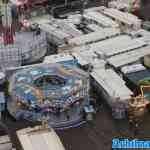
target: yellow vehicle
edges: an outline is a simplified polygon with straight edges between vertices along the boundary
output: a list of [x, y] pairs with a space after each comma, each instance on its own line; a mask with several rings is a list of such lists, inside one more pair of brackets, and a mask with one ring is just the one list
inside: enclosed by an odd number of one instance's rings
[[129, 120], [130, 122], [134, 121], [138, 122], [137, 121], [141, 120], [141, 119], [145, 114], [147, 111], [147, 106], [149, 103], [148, 98], [147, 100], [145, 92], [148, 91], [150, 92], [150, 85], [144, 85], [140, 86], [140, 88], [141, 94], [137, 96], [132, 98], [129, 103], [129, 107], [128, 114]]

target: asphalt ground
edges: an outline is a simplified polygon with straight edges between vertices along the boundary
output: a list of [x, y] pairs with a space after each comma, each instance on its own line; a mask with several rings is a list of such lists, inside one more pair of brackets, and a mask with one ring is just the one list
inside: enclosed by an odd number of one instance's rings
[[[112, 139], [114, 138], [118, 138], [139, 139], [145, 139], [149, 140], [150, 138], [150, 127], [149, 122], [150, 124], [150, 117], [148, 113], [143, 120], [141, 124], [140, 124], [138, 129], [138, 133], [135, 137], [133, 130], [130, 129], [129, 125], [127, 120], [114, 120], [111, 115], [111, 113], [109, 108], [106, 104], [102, 104], [99, 108], [99, 110], [94, 119], [92, 122], [88, 122], [77, 128], [66, 129], [66, 130], [61, 131], [57, 131], [58, 134], [60, 138], [66, 149], [67, 150], [111, 150], [112, 143]], [[11, 118], [8, 115], [5, 120], [3, 122], [3, 126], [7, 129], [9, 134], [11, 137], [12, 141], [16, 147], [20, 150], [21, 150], [21, 148], [18, 142], [16, 134], [15, 135], [16, 130], [31, 126], [31, 123], [30, 123], [26, 121], [15, 121]]]

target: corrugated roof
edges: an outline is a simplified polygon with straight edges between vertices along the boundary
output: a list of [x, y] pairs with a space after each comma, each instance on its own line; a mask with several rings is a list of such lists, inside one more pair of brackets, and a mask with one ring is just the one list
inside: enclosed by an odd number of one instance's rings
[[112, 8], [107, 8], [109, 9], [105, 9], [103, 12], [104, 14], [109, 16], [117, 20], [126, 24], [130, 26], [131, 25], [136, 25], [136, 24], [141, 22], [141, 20], [137, 17], [129, 13], [120, 11], [116, 9]]
[[57, 29], [51, 25], [47, 24], [41, 24], [40, 27], [42, 30], [54, 36], [55, 37], [59, 38], [57, 39], [62, 39], [70, 37], [70, 35], [66, 33], [59, 29]]
[[43, 130], [39, 128], [40, 129], [36, 128], [35, 130], [31, 128], [27, 128], [25, 129], [24, 129], [17, 131], [17, 134], [22, 146], [24, 150], [43, 150], [41, 149], [46, 150], [65, 150], [59, 138], [56, 134], [54, 130], [53, 129], [49, 130]]
[[114, 21], [110, 18], [109, 18], [102, 14], [98, 12], [94, 12], [90, 11], [91, 12], [86, 12], [84, 15], [85, 18], [93, 20], [105, 27], [118, 27], [119, 25]]
[[97, 52], [98, 53], [102, 53], [106, 55], [106, 56], [110, 56], [121, 53], [126, 52], [130, 50], [131, 50], [144, 46], [146, 43], [143, 41], [141, 41], [137, 39], [133, 39], [129, 36], [125, 35], [122, 35], [115, 37], [102, 41], [92, 44], [88, 45], [88, 48], [86, 45], [84, 49], [86, 49], [87, 48]]
[[132, 63], [136, 61], [142, 57], [146, 55], [150, 54], [150, 46], [146, 46], [146, 47], [139, 48], [132, 51], [127, 52], [119, 55], [114, 56], [108, 59], [108, 62], [115, 67], [119, 67], [127, 64]]
[[90, 33], [85, 35], [79, 36], [69, 40], [68, 41], [69, 44], [81, 45], [84, 44], [97, 41], [104, 39], [108, 37], [110, 37], [115, 35], [120, 34], [120, 30], [119, 29], [111, 28], [104, 28], [104, 29], [99, 31], [93, 32]]

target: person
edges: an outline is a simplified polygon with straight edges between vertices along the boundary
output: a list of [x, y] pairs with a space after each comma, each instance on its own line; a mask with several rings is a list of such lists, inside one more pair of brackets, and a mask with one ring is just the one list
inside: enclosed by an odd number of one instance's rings
[[66, 118], [67, 116], [67, 120], [70, 120], [70, 117], [68, 113], [67, 114]]
[[41, 30], [38, 26], [36, 29], [36, 35], [40, 35], [41, 34]]
[[139, 124], [140, 123], [136, 122], [134, 124], [134, 136], [137, 136], [139, 132]]
[[56, 108], [56, 115], [57, 117], [61, 115], [60, 114], [61, 107], [60, 106]]
[[71, 119], [70, 118], [68, 111], [69, 111], [67, 107], [65, 110], [65, 112], [64, 110], [67, 120]]
[[139, 132], [139, 121], [134, 119], [132, 120], [130, 120], [129, 123], [130, 129], [133, 133], [134, 136], [137, 136]]

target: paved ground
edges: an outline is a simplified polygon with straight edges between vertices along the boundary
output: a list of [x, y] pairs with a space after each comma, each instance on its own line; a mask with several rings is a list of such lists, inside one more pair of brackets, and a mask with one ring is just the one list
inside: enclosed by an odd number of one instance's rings
[[[68, 129], [64, 131], [57, 131], [66, 149], [67, 150], [111, 150], [111, 142], [112, 138], [120, 137], [121, 138], [134, 138], [149, 139], [150, 137], [150, 128], [149, 124], [150, 120], [149, 113], [148, 115], [144, 120], [140, 127], [140, 132], [138, 136], [134, 137], [132, 132], [129, 130], [128, 123], [125, 119], [121, 121], [115, 120], [111, 117], [111, 113], [109, 112], [109, 108], [103, 104], [100, 109], [96, 116], [96, 117], [92, 123], [87, 123], [83, 125], [80, 127], [72, 129]], [[5, 120], [5, 123], [9, 129], [9, 133], [12, 137], [13, 142], [20, 148], [16, 139], [15, 131], [18, 129], [26, 127], [31, 124], [27, 122], [15, 122], [10, 119], [7, 118], [7, 120]]]
[[60, 136], [67, 150], [110, 150], [111, 148], [111, 142], [112, 138], [117, 137], [124, 137], [129, 135], [128, 128], [125, 128], [120, 125], [123, 124], [127, 126], [127, 123], [123, 121], [120, 123], [113, 120], [110, 114], [107, 110], [107, 107], [103, 106], [100, 110], [92, 124], [90, 124], [88, 123], [83, 126], [79, 128], [74, 129], [70, 129], [59, 133]]
[[111, 113], [108, 110], [107, 106], [102, 106], [93, 123], [94, 124], [86, 124], [83, 126], [79, 128], [66, 130], [67, 131], [60, 132], [58, 133], [64, 144], [67, 150], [111, 150], [111, 144], [112, 138], [127, 138], [131, 139], [135, 138], [146, 139], [150, 139], [150, 128], [149, 124], [150, 120], [149, 113], [145, 118], [143, 121], [143, 122], [139, 127], [139, 131], [138, 136], [135, 137], [129, 127], [127, 120], [123, 120], [121, 121], [115, 120], [111, 117]]

